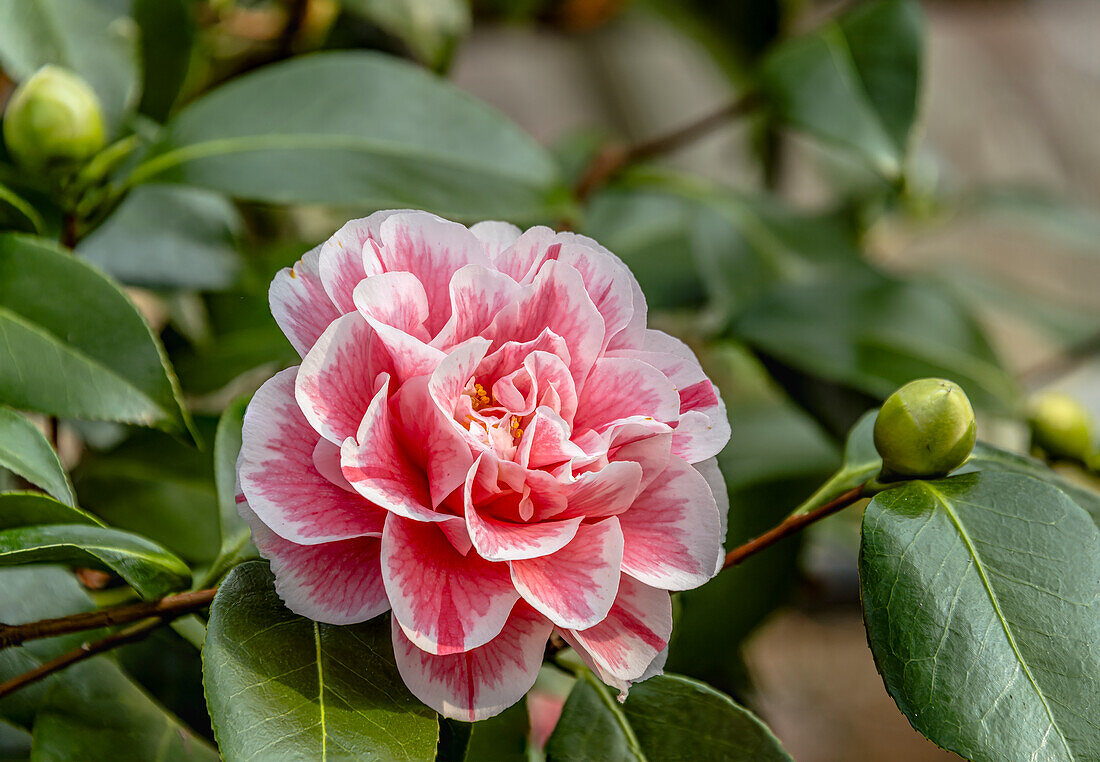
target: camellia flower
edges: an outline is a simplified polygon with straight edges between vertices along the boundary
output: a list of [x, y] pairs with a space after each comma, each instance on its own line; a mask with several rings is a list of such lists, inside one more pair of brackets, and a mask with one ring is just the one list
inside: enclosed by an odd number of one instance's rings
[[332, 625], [362, 622], [391, 609], [396, 665], [413, 694], [445, 716], [471, 721], [491, 716], [519, 700], [534, 683], [550, 633], [557, 632], [605, 682], [622, 690], [662, 669], [672, 625], [669, 591], [693, 588], [710, 579], [721, 565], [726, 493], [714, 459], [730, 433], [720, 398], [686, 344], [646, 326], [646, 302], [635, 279], [619, 259], [591, 239], [538, 226], [525, 232], [507, 223], [483, 222], [468, 228], [424, 212], [386, 211], [353, 221], [274, 279], [269, 293], [273, 315], [303, 359], [300, 365], [278, 373], [258, 390], [246, 413], [238, 468], [241, 511], [252, 527], [255, 544], [272, 565], [278, 592], [293, 612]]

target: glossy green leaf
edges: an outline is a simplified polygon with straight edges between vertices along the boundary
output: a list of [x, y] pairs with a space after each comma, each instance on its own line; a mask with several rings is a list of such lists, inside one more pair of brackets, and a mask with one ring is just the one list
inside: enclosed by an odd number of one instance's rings
[[[219, 549], [218, 508], [210, 449], [201, 450], [188, 446], [161, 432], [137, 429], [124, 442], [107, 452], [89, 453], [72, 474], [82, 506], [105, 520], [108, 524], [150, 538], [190, 562], [207, 563], [215, 557]], [[199, 436], [207, 443], [213, 438], [214, 422], [212, 418], [199, 418], [195, 423]]]
[[140, 32], [140, 54], [142, 66], [143, 85], [140, 112], [162, 122], [166, 118], [179, 95], [189, 70], [196, 28], [191, 12], [191, 0], [133, 0], [133, 17]]
[[884, 398], [908, 381], [922, 377], [947, 377], [962, 386], [976, 407], [1004, 414], [1015, 413], [1020, 400], [1017, 386], [1001, 366], [984, 333], [962, 303], [930, 283], [897, 280], [866, 269], [852, 268], [803, 283], [796, 282], [775, 287], [736, 321], [734, 331], [769, 356], [819, 378], [856, 389], [873, 397]]
[[158, 340], [120, 288], [94, 268], [40, 239], [16, 235], [0, 235], [0, 402], [19, 408], [74, 418], [114, 420], [161, 427], [177, 433], [186, 432], [186, 415], [179, 399], [177, 384]]
[[233, 241], [242, 228], [241, 218], [234, 206], [218, 194], [194, 188], [151, 185], [136, 188], [104, 224], [78, 246], [77, 253], [123, 283], [145, 287], [200, 290], [223, 289], [233, 284], [239, 275], [241, 262]]
[[393, 661], [389, 620], [384, 616], [361, 625], [339, 627], [316, 623], [288, 612], [274, 591], [272, 574], [262, 561], [237, 566], [222, 584], [212, 606], [203, 656], [207, 701], [221, 751], [227, 762], [254, 759], [258, 748], [263, 750], [265, 760], [329, 759], [390, 760], [435, 760], [437, 732], [436, 714], [419, 703], [406, 689]]
[[386, 32], [401, 40], [419, 61], [436, 70], [444, 69], [460, 39], [469, 31], [471, 20], [468, 0], [341, 0], [344, 7], [371, 22]]
[[136, 70], [135, 51], [136, 36], [132, 21], [126, 14], [126, 6], [110, 0], [0, 0], [0, 64], [17, 81], [28, 77], [45, 64], [57, 64], [74, 71], [88, 81], [99, 97], [109, 121], [116, 126], [135, 97], [139, 78]]
[[34, 206], [0, 182], [0, 231], [12, 230], [17, 232], [36, 233], [43, 233], [46, 224]]
[[103, 526], [102, 522], [94, 516], [74, 506], [60, 502], [40, 493], [32, 492], [0, 492], [0, 530], [26, 526], [54, 524], [86, 524], [96, 526]]
[[145, 598], [154, 598], [185, 587], [190, 578], [188, 567], [177, 557], [149, 540], [124, 531], [85, 524], [51, 524], [13, 528], [0, 531], [0, 566], [12, 566], [28, 564], [59, 564], [106, 569], [115, 572]]
[[[158, 705], [134, 683], [128, 679], [109, 656], [101, 656], [64, 670], [0, 700], [0, 716], [21, 727], [35, 730], [33, 760], [55, 760], [145, 760], [213, 762], [218, 757], [211, 747]], [[92, 610], [92, 603], [72, 574], [54, 566], [0, 570], [0, 621], [16, 624]], [[0, 679], [8, 679], [76, 647], [101, 633], [89, 631], [29, 642], [25, 645], [0, 651]]]
[[279, 203], [318, 203], [352, 205], [362, 208], [415, 207], [459, 218], [541, 219], [553, 215], [561, 195], [556, 167], [548, 153], [503, 116], [420, 68], [377, 53], [340, 52], [313, 55], [267, 67], [236, 79], [187, 106], [170, 121], [150, 157], [135, 170], [130, 182], [164, 181], [192, 184], [242, 198]]
[[76, 505], [75, 495], [67, 473], [50, 443], [33, 423], [16, 411], [0, 406], [0, 466], [17, 474], [61, 501], [70, 505]]
[[916, 114], [921, 76], [924, 18], [916, 0], [878, 0], [861, 4], [809, 34], [782, 42], [765, 57], [760, 70], [761, 86], [778, 119], [825, 140], [845, 146], [866, 158], [882, 174], [890, 178], [901, 175]]
[[1012, 473], [982, 472], [931, 482], [911, 482], [878, 494], [865, 511], [860, 559], [861, 590], [869, 642], [889, 692], [915, 728], [935, 742], [970, 759], [1010, 762], [1031, 759], [1075, 761], [1100, 758], [1100, 596], [1100, 532], [1087, 514], [1061, 491], [1038, 480]]
[[714, 760], [724, 762], [763, 762], [791, 759], [763, 722], [725, 695], [700, 682], [675, 675], [658, 676], [633, 686], [625, 703], [620, 705], [612, 690], [585, 671], [570, 694], [558, 723], [546, 746], [547, 762], [590, 760], [604, 762], [640, 762], [689, 758], [693, 760]]

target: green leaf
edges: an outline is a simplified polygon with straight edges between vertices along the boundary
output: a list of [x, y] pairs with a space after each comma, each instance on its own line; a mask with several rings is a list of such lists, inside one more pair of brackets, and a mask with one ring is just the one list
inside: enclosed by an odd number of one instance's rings
[[791, 366], [825, 380], [847, 386], [881, 399], [905, 383], [919, 377], [947, 377], [962, 385], [975, 406], [1002, 414], [1014, 414], [1019, 404], [1019, 390], [1001, 365], [979, 325], [958, 300], [930, 283], [897, 280], [867, 269], [854, 267], [803, 283], [782, 284], [758, 301], [734, 323], [734, 331], [767, 354]]
[[880, 0], [861, 4], [810, 34], [781, 43], [766, 56], [760, 70], [760, 85], [779, 119], [815, 136], [858, 152], [887, 178], [901, 175], [916, 115], [921, 75], [924, 20], [918, 3], [913, 0]]
[[0, 182], [0, 231], [10, 230], [19, 232], [36, 233], [43, 233], [46, 224], [34, 206]]
[[269, 760], [344, 758], [388, 760], [434, 760], [437, 737], [436, 716], [408, 693], [393, 661], [389, 620], [385, 616], [361, 625], [338, 627], [314, 622], [288, 612], [273, 589], [273, 578], [265, 563], [255, 562], [236, 567], [222, 584], [212, 606], [203, 656], [207, 701], [221, 751], [228, 762], [254, 758], [259, 748]]
[[102, 522], [94, 516], [74, 506], [57, 501], [43, 494], [32, 492], [8, 492], [0, 494], [0, 530], [35, 525], [62, 524], [86, 524], [96, 526], [103, 526]]
[[690, 758], [694, 760], [719, 760], [723, 762], [767, 762], [771, 760], [792, 760], [774, 736], [758, 718], [723, 694], [702, 683], [676, 675], [657, 676], [632, 687], [625, 703], [620, 705], [610, 690], [585, 669], [567, 700], [560, 719], [546, 746], [547, 760], [599, 760], [603, 762], [639, 762]]
[[[200, 450], [186, 445], [164, 433], [137, 429], [127, 440], [108, 452], [88, 454], [74, 471], [75, 484], [82, 505], [114, 526], [148, 537], [190, 562], [207, 563], [215, 557], [219, 549], [218, 508], [210, 449]], [[199, 418], [195, 423], [200, 436], [205, 442], [213, 438], [214, 422], [212, 418]]]
[[187, 106], [170, 121], [150, 157], [133, 172], [132, 184], [153, 180], [186, 183], [253, 200], [278, 203], [326, 203], [371, 208], [402, 207], [426, 208], [451, 217], [523, 219], [552, 217], [563, 197], [554, 162], [547, 152], [503, 116], [420, 68], [374, 52], [340, 52], [312, 55], [267, 67], [236, 79]]
[[502, 712], [490, 718], [469, 725], [471, 732], [464, 759], [468, 762], [480, 762], [486, 760], [497, 762], [524, 762], [528, 759], [527, 749], [530, 726], [526, 702], [520, 701]]
[[187, 431], [187, 418], [179, 397], [177, 384], [159, 342], [134, 306], [117, 285], [92, 267], [40, 239], [17, 235], [0, 235], [0, 402], [19, 408], [74, 418], [113, 420], [159, 426], [178, 434]]
[[878, 494], [865, 510], [859, 575], [869, 642], [888, 690], [915, 728], [941, 746], [973, 760], [1080, 760], [1100, 758], [1100, 600], [1100, 532], [1090, 518], [1062, 492], [1040, 481], [1013, 473], [981, 472], [933, 482], [911, 482]]
[[[131, 760], [162, 759], [166, 762], [184, 759], [204, 761], [218, 759], [210, 746], [149, 698], [138, 686], [128, 679], [108, 656], [100, 656], [55, 674], [0, 700], [0, 716], [23, 728], [35, 727], [35, 760]], [[0, 570], [0, 621], [17, 624], [93, 610], [91, 601], [71, 574], [54, 566]], [[7, 680], [99, 636], [98, 632], [85, 631], [53, 638], [30, 641], [25, 645], [0, 651], [0, 679]], [[102, 685], [101, 700], [87, 701]], [[161, 743], [172, 754], [157, 757]], [[182, 757], [178, 751], [181, 744], [192, 756]], [[62, 701], [69, 695], [75, 702]]]
[[156, 759], [165, 762], [217, 762], [219, 755], [205, 740], [193, 734], [174, 717], [161, 707], [116, 666], [105, 662], [93, 662], [71, 668], [73, 672], [66, 680], [53, 687], [42, 702], [33, 730], [33, 762], [66, 762], [77, 759], [87, 762], [116, 762], [120, 760]]
[[34, 424], [16, 411], [0, 406], [0, 466], [17, 474], [64, 503], [75, 506], [76, 500], [69, 477], [50, 443]]
[[242, 263], [233, 242], [243, 225], [239, 214], [233, 205], [216, 193], [193, 188], [151, 185], [135, 188], [104, 225], [79, 244], [76, 252], [125, 284], [157, 288], [200, 290], [223, 289], [233, 284], [239, 275]]
[[150, 599], [184, 587], [190, 579], [190, 572], [182, 560], [149, 540], [124, 531], [85, 524], [52, 524], [5, 529], [0, 532], [0, 566], [48, 563], [101, 568], [115, 572], [144, 597]]
[[125, 15], [125, 6], [111, 0], [0, 0], [0, 63], [9, 75], [18, 81], [28, 77], [45, 64], [57, 64], [72, 70], [87, 80], [96, 92], [109, 122], [116, 127], [136, 96], [138, 77], [136, 69], [134, 22]]
[[133, 17], [140, 31], [140, 51], [143, 79], [143, 90], [139, 110], [153, 119], [164, 121], [179, 95], [189, 70], [196, 25], [191, 13], [189, 0], [133, 0]]
[[349, 10], [363, 17], [388, 33], [401, 40], [418, 60], [436, 71], [444, 70], [458, 42], [469, 30], [471, 22], [468, 0], [341, 0], [342, 4]]

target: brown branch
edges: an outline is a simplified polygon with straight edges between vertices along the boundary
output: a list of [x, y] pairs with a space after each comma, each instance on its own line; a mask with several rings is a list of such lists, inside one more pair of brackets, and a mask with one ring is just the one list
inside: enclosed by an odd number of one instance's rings
[[217, 589], [213, 588], [167, 596], [159, 600], [121, 606], [17, 625], [0, 625], [0, 649], [21, 644], [30, 640], [57, 636], [114, 625], [125, 624], [154, 617], [163, 618], [167, 616], [172, 618], [208, 606], [213, 599]]
[[811, 511], [802, 514], [792, 515], [776, 527], [730, 551], [726, 556], [723, 569], [738, 565], [751, 556], [769, 547], [779, 541], [799, 531], [808, 525], [834, 513], [858, 501], [864, 494], [865, 485], [861, 485], [844, 493], [833, 500]]
[[39, 681], [60, 670], [96, 655], [120, 646], [140, 640], [178, 615], [166, 616], [145, 620], [92, 643], [85, 643], [78, 647], [0, 684], [0, 698], [29, 685]]
[[761, 97], [755, 93], [750, 93], [691, 123], [663, 135], [629, 146], [613, 145], [606, 148], [593, 159], [577, 184], [575, 191], [576, 198], [582, 201], [616, 174], [630, 164], [674, 151], [736, 118], [755, 110], [761, 103]]

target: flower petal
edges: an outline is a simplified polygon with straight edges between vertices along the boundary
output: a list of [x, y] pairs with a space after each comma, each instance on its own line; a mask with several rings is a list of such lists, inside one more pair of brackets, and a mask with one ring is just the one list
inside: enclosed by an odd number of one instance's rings
[[699, 472], [677, 456], [672, 456], [664, 472], [636, 498], [630, 509], [619, 516], [625, 540], [623, 570], [645, 583], [668, 590], [685, 590], [699, 586], [712, 577], [721, 554], [719, 517], [715, 498], [707, 481]]
[[467, 722], [479, 721], [495, 715], [519, 701], [534, 683], [541, 665], [546, 644], [552, 628], [549, 622], [520, 601], [513, 610], [500, 634], [490, 642], [466, 652], [440, 656], [430, 654], [416, 647], [395, 620], [393, 626], [394, 652], [399, 672], [412, 693], [428, 706], [447, 717]]
[[427, 482], [424, 472], [416, 466], [402, 448], [394, 434], [391, 423], [388, 402], [388, 387], [383, 385], [371, 401], [355, 437], [346, 439], [341, 446], [341, 463], [343, 474], [358, 493], [377, 505], [399, 515], [418, 520], [431, 522], [444, 520], [448, 517], [432, 510]]
[[467, 651], [487, 643], [499, 634], [519, 596], [511, 582], [506, 564], [486, 561], [475, 553], [460, 554], [436, 525], [408, 520], [394, 514], [387, 519], [382, 541], [382, 574], [394, 614], [410, 640], [418, 647], [431, 653], [443, 655]]
[[429, 314], [428, 299], [422, 284], [412, 273], [396, 271], [372, 276], [363, 280], [355, 286], [353, 298], [356, 308], [373, 326], [377, 323], [390, 326], [425, 343], [430, 339], [423, 325]]
[[637, 463], [626, 461], [619, 461], [608, 464], [598, 471], [583, 472], [574, 481], [563, 486], [562, 490], [567, 499], [567, 509], [558, 517], [581, 516], [591, 517], [611, 516], [623, 513], [630, 508], [638, 493], [642, 475], [642, 467]]
[[300, 355], [304, 356], [330, 323], [341, 314], [325, 291], [318, 272], [318, 261], [320, 246], [306, 253], [292, 268], [284, 268], [276, 274], [269, 289], [269, 303], [273, 316], [280, 328]]
[[483, 221], [474, 224], [469, 229], [482, 244], [490, 260], [496, 259], [504, 250], [513, 245], [522, 233], [521, 229], [510, 223], [499, 221]]
[[368, 241], [379, 241], [379, 227], [384, 220], [399, 211], [386, 210], [377, 212], [365, 218], [351, 220], [344, 225], [322, 245], [319, 260], [319, 274], [326, 291], [341, 313], [353, 312], [355, 308], [353, 294], [356, 285], [366, 277], [383, 272], [374, 250]]
[[617, 518], [611, 517], [600, 522], [581, 526], [570, 543], [556, 553], [526, 560], [515, 560], [510, 564], [512, 581], [522, 597], [559, 627], [582, 629], [594, 626], [606, 618], [615, 600], [620, 581], [620, 571], [623, 549], [623, 536]]
[[[724, 547], [728, 529], [729, 495], [727, 486], [718, 464], [717, 458], [711, 458], [692, 465], [699, 471], [707, 482], [715, 499], [719, 515], [720, 529], [719, 543], [721, 547], [719, 551], [724, 551]], [[717, 563], [715, 574], [722, 569], [725, 558], [724, 553], [720, 552]]]
[[318, 544], [300, 545], [280, 537], [272, 531], [243, 503], [237, 507], [251, 527], [253, 541], [262, 556], [270, 561], [275, 578], [275, 590], [290, 610], [309, 619], [331, 624], [342, 625], [366, 621], [388, 610], [390, 606], [382, 580], [380, 563], [381, 541], [376, 537], [362, 537]]
[[679, 413], [679, 398], [673, 385], [661, 371], [649, 364], [632, 358], [602, 357], [595, 364], [580, 391], [577, 414], [574, 418], [574, 431], [580, 431], [590, 428], [600, 432], [617, 421], [636, 416], [644, 416], [663, 422], [677, 421]]
[[489, 265], [489, 259], [480, 241], [462, 225], [442, 219], [426, 212], [409, 212], [391, 215], [380, 225], [380, 238], [382, 246], [378, 248], [378, 255], [385, 271], [405, 271], [415, 276], [423, 285], [430, 311], [426, 326], [429, 334], [434, 336], [443, 326], [450, 316], [449, 284], [454, 274], [463, 266], [471, 264]]
[[244, 416], [241, 453], [236, 464], [242, 491], [252, 510], [264, 523], [285, 539], [304, 544], [312, 544], [381, 534], [385, 513], [357, 494], [350, 493], [325, 478], [313, 465], [313, 456], [319, 437], [302, 414], [294, 398], [294, 379], [298, 368], [290, 368], [275, 375], [256, 392]]
[[450, 318], [431, 342], [433, 346], [446, 349], [480, 334], [492, 321], [498, 312], [517, 298], [522, 291], [521, 287], [505, 274], [484, 266], [469, 265], [459, 269], [452, 277], [448, 287], [451, 306]]
[[595, 626], [583, 630], [569, 629], [559, 631], [564, 639], [605, 679], [614, 678], [627, 683], [640, 679], [667, 646], [672, 630], [671, 599], [667, 591], [651, 587], [624, 574], [621, 578], [617, 597], [607, 617]]

